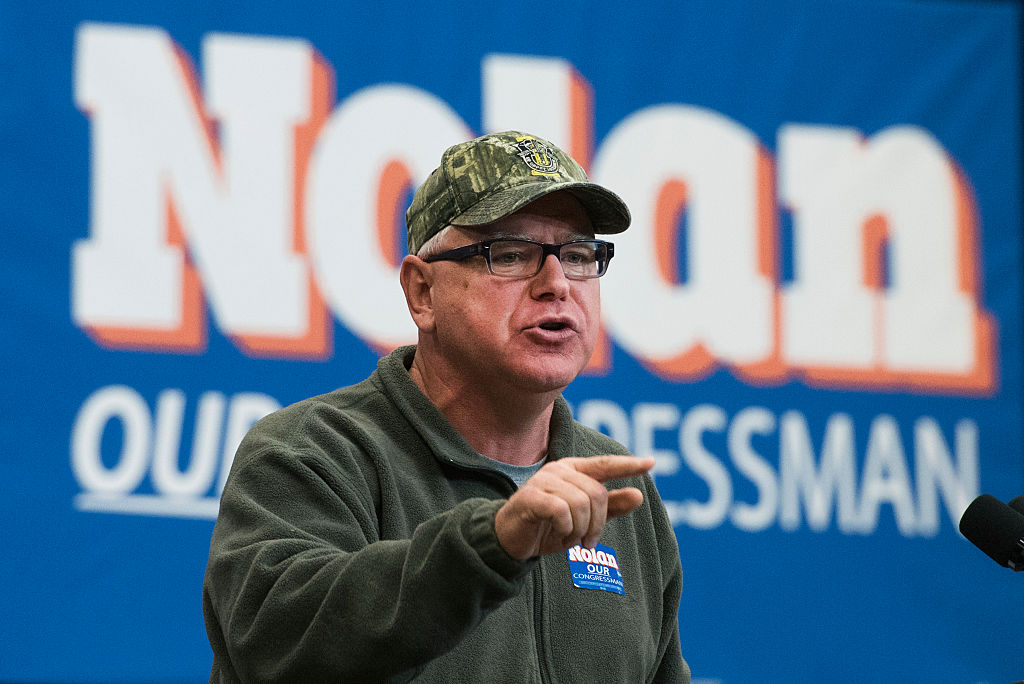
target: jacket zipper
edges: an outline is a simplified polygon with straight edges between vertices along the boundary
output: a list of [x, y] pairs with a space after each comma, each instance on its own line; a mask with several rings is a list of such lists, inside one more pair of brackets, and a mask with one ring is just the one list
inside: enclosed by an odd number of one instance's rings
[[[544, 654], [542, 635], [543, 575], [540, 564], [538, 562], [534, 590], [534, 636], [539, 678], [542, 683], [551, 681]], [[497, 478], [507, 484], [509, 489], [508, 497], [515, 492], [517, 488], [514, 482], [506, 474], [487, 468], [458, 462], [450, 458], [445, 458], [444, 461], [457, 468]]]
[[536, 652], [540, 678], [541, 683], [551, 681], [550, 673], [549, 675], [543, 646], [542, 631], [543, 583], [543, 571], [540, 564], [538, 562], [536, 576], [534, 595], [534, 625]]

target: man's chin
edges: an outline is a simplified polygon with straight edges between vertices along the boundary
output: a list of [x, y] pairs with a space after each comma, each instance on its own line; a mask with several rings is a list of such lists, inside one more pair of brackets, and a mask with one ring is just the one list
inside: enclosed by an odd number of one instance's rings
[[586, 365], [578, 360], [559, 359], [557, 363], [550, 359], [543, 359], [533, 365], [521, 368], [517, 378], [516, 385], [522, 389], [538, 393], [560, 392], [574, 380]]

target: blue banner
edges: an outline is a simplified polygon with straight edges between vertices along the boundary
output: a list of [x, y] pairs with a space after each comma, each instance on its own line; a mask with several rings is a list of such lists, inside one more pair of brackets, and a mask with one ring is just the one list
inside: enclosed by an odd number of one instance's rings
[[383, 352], [416, 339], [396, 277], [404, 246], [403, 210], [446, 146], [481, 133], [514, 128], [556, 141], [629, 204], [634, 218], [602, 283], [602, 339], [587, 371], [565, 392], [576, 417], [656, 461], [655, 479], [677, 532], [684, 574], [680, 619], [682, 648], [698, 682], [1006, 682], [1024, 678], [1024, 658], [1012, 626], [1024, 585], [958, 535], [957, 520], [972, 498], [985, 491], [1005, 501], [1022, 493], [1021, 8], [1012, 2], [691, 0], [684, 2], [466, 5], [237, 7], [223, 2], [188, 8], [105, 1], [44, 7], [1, 3], [0, 175], [5, 206], [0, 278], [4, 355], [0, 513], [8, 559], [0, 573], [0, 681], [205, 681], [211, 660], [201, 613], [201, 584], [218, 498], [237, 443], [255, 420], [280, 406], [364, 379]]

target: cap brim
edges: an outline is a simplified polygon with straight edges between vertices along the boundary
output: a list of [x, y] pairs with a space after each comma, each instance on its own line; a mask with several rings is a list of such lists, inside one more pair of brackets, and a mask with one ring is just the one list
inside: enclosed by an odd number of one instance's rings
[[629, 227], [631, 220], [630, 212], [621, 198], [613, 192], [599, 185], [589, 182], [573, 182], [555, 183], [543, 181], [522, 184], [496, 192], [484, 198], [451, 220], [449, 224], [459, 226], [479, 226], [488, 224], [510, 215], [534, 201], [553, 192], [565, 191], [573, 195], [580, 202], [590, 219], [595, 234], [613, 234], [622, 232]]

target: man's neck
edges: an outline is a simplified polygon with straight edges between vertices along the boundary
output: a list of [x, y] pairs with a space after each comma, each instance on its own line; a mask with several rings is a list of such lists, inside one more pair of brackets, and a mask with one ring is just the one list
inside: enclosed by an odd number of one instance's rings
[[515, 465], [531, 465], [546, 456], [553, 403], [559, 392], [533, 394], [511, 391], [506, 388], [494, 388], [490, 391], [451, 379], [446, 379], [432, 370], [429, 364], [421, 362], [421, 355], [417, 353], [410, 368], [410, 376], [424, 394], [445, 416], [453, 426], [475, 450], [491, 459]]

